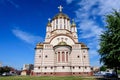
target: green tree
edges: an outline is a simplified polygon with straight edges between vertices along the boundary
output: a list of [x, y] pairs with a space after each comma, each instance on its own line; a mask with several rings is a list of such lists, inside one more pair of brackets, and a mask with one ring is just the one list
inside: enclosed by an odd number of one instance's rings
[[0, 75], [1, 75], [5, 72], [9, 72], [14, 68], [7, 66], [2, 66], [4, 67], [0, 67]]
[[4, 71], [5, 72], [9, 72], [11, 69], [11, 67], [5, 66], [3, 67]]
[[1, 74], [5, 71], [3, 71], [3, 67], [0, 67], [0, 75], [3, 75]]
[[120, 12], [117, 12], [115, 9], [114, 12], [108, 15], [106, 15], [106, 21], [107, 25], [106, 27], [105, 25], [106, 29], [103, 33], [102, 35], [101, 33], [100, 40], [100, 49], [98, 51], [100, 55], [101, 56], [100, 61], [101, 62], [105, 65], [110, 68], [114, 68], [116, 72], [117, 75], [117, 69], [120, 68]]
[[106, 71], [107, 67], [106, 69], [106, 66], [101, 66], [100, 69], [100, 71]]

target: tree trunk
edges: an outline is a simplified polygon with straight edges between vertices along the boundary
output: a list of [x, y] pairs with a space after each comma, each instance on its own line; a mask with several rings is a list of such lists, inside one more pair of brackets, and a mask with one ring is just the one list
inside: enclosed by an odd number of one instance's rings
[[115, 67], [116, 78], [118, 78], [117, 67]]

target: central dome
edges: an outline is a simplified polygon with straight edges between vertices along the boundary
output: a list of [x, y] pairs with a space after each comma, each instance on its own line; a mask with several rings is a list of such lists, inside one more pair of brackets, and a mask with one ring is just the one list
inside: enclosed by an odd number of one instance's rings
[[69, 17], [65, 14], [61, 12], [57, 14], [53, 17], [53, 19], [60, 18], [64, 18], [69, 19]]
[[56, 45], [53, 47], [55, 51], [58, 51], [64, 49], [65, 51], [65, 49], [69, 51], [69, 53], [72, 49], [72, 47], [65, 42], [63, 41], [62, 41], [57, 44], [59, 45]]
[[67, 45], [67, 43], [62, 41], [63, 42], [59, 42], [58, 45]]

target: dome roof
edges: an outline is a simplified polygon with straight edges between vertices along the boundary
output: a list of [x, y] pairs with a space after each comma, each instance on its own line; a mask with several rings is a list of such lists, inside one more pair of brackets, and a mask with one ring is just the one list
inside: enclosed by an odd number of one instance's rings
[[72, 50], [72, 47], [65, 42], [63, 41], [60, 42], [52, 48], [54, 48], [54, 50], [55, 50], [62, 47], [66, 48], [70, 50]]
[[76, 25], [74, 21], [74, 18], [72, 21], [71, 27], [76, 27]]
[[58, 18], [64, 18], [69, 19], [69, 17], [65, 14], [61, 12], [57, 14], [53, 17], [53, 19]]
[[58, 45], [67, 45], [67, 43], [63, 41], [61, 42], [59, 42]]
[[77, 24], [73, 23], [72, 22], [71, 27], [76, 27], [76, 25]]

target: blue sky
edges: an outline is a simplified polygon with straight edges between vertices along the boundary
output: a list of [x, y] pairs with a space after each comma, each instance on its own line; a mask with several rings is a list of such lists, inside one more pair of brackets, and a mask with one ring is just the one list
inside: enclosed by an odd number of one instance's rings
[[105, 15], [111, 13], [113, 8], [120, 11], [120, 1], [118, 0], [93, 0], [0, 0], [0, 63], [2, 63], [2, 65], [6, 65], [14, 67], [18, 69], [22, 69], [23, 64], [29, 64], [34, 63], [34, 50], [36, 43], [45, 41], [44, 40], [44, 39], [46, 31], [46, 25], [48, 21], [48, 18], [51, 18], [60, 11], [56, 8], [60, 5], [61, 5], [65, 8], [63, 8], [63, 12], [68, 15], [71, 19], [75, 19], [75, 21], [77, 25], [78, 30], [79, 42], [83, 42], [88, 45], [89, 49], [90, 47], [89, 54], [90, 62], [91, 66], [100, 66], [99, 59], [100, 58], [97, 52], [99, 48], [99, 35], [104, 31], [105, 21]]

